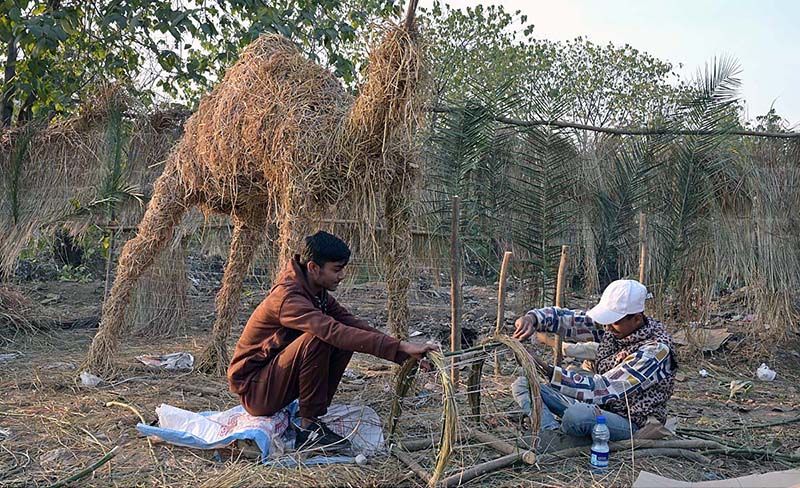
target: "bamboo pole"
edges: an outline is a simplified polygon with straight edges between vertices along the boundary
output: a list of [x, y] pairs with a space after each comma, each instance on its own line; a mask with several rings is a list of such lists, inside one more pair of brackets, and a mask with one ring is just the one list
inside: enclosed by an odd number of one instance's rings
[[522, 451], [516, 453], [503, 456], [499, 458], [476, 465], [459, 473], [450, 476], [441, 481], [441, 485], [446, 488], [460, 485], [486, 473], [506, 467], [515, 463], [520, 460], [522, 456]]
[[[460, 199], [457, 195], [452, 197], [451, 238], [451, 253], [452, 257], [451, 270], [451, 351], [457, 351], [461, 349], [461, 328], [462, 306], [461, 265], [461, 258], [459, 232], [460, 212]], [[459, 375], [455, 357], [451, 361], [451, 376], [454, 386], [457, 387], [459, 382]]]
[[[505, 251], [502, 262], [498, 286], [498, 304], [496, 326], [495, 334], [500, 335], [504, 321], [504, 313], [506, 292], [505, 285], [508, 266], [512, 253], [511, 251]], [[494, 375], [500, 375], [500, 366], [499, 355], [496, 355], [494, 362]]]
[[[560, 261], [558, 270], [555, 300], [555, 307], [563, 307], [563, 297], [565, 286], [565, 280], [567, 265], [568, 246], [562, 244]], [[560, 366], [563, 360], [563, 333], [560, 327], [553, 344], [554, 358], [554, 363], [556, 366]]]
[[519, 448], [491, 434], [477, 430], [472, 430], [470, 433], [473, 438], [479, 442], [484, 443], [496, 450], [504, 454], [512, 454], [521, 453], [521, 459], [527, 464], [534, 464], [536, 461], [536, 457], [535, 453], [529, 450]]
[[646, 233], [647, 229], [646, 216], [643, 211], [639, 213], [639, 236], [640, 250], [639, 273], [639, 283], [645, 284], [647, 249], [647, 244]]
[[413, 472], [419, 477], [427, 484], [429, 484], [431, 479], [431, 475], [421, 466], [408, 454], [398, 449], [392, 449], [391, 453], [407, 466]]

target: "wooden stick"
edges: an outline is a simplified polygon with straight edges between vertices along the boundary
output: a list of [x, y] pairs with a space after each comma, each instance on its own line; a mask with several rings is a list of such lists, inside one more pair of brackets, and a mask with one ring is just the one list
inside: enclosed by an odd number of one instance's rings
[[[725, 131], [709, 129], [674, 129], [665, 127], [645, 128], [617, 128], [597, 126], [559, 120], [521, 120], [495, 115], [494, 120], [505, 124], [523, 127], [546, 126], [564, 128], [571, 128], [618, 135], [679, 135], [700, 136], [709, 135], [744, 136], [775, 138], [795, 138], [800, 139], [800, 132], [777, 132], [742, 130], [735, 130]], [[447, 107], [434, 107], [426, 109], [435, 113], [456, 113], [463, 109]]]
[[563, 303], [563, 296], [565, 285], [565, 278], [567, 263], [568, 246], [562, 244], [561, 250], [561, 254], [557, 277], [557, 281], [555, 299], [555, 307], [562, 307]]
[[414, 452], [430, 448], [434, 446], [434, 443], [432, 439], [419, 439], [415, 440], [411, 440], [407, 441], [401, 443], [399, 447], [404, 451], [410, 452]]
[[[714, 441], [695, 439], [686, 440], [682, 439], [672, 440], [634, 439], [634, 450], [651, 448], [660, 449], [711, 449], [725, 447]], [[537, 462], [544, 463], [561, 460], [579, 455], [588, 452], [588, 446], [580, 446], [550, 453], [539, 456]], [[610, 451], [622, 451], [630, 449], [631, 445], [629, 440], [608, 443]]]
[[[511, 251], [505, 251], [502, 262], [498, 288], [498, 303], [496, 327], [495, 333], [499, 335], [501, 332], [502, 326], [504, 322], [504, 312], [506, 291], [505, 284], [509, 260], [510, 260], [512, 253]], [[499, 355], [495, 355], [494, 374], [499, 376], [500, 372], [500, 366]]]
[[[460, 242], [459, 237], [460, 207], [460, 198], [456, 195], [452, 199], [451, 240], [451, 253], [452, 257], [451, 270], [451, 351], [457, 351], [461, 349], [461, 325], [462, 303], [461, 268]], [[451, 376], [454, 386], [457, 386], [459, 381], [458, 369], [456, 365], [456, 359], [451, 359]]]
[[431, 481], [431, 475], [421, 466], [408, 454], [398, 449], [392, 449], [391, 453], [407, 466], [413, 472], [419, 477], [427, 484]]
[[[567, 263], [568, 246], [562, 244], [561, 252], [561, 256], [558, 270], [555, 300], [555, 307], [563, 307], [563, 297], [565, 285], [565, 278]], [[554, 364], [559, 367], [563, 361], [563, 333], [560, 328], [553, 346], [554, 356]]]
[[527, 464], [534, 464], [536, 461], [536, 454], [529, 450], [522, 449], [507, 442], [491, 434], [477, 430], [472, 430], [470, 433], [475, 440], [488, 445], [494, 449], [504, 454], [512, 454], [521, 453], [521, 459]]
[[710, 464], [711, 460], [707, 457], [699, 453], [685, 449], [673, 448], [656, 448], [650, 449], [635, 450], [636, 458], [655, 457], [659, 456], [672, 457], [682, 457], [686, 459], [706, 465]]
[[647, 246], [646, 232], [647, 228], [646, 219], [646, 215], [642, 212], [639, 213], [639, 233], [640, 251], [639, 274], [639, 282], [643, 284], [645, 283], [646, 268]]
[[441, 484], [444, 488], [460, 485], [486, 473], [500, 469], [513, 464], [521, 459], [522, 453], [519, 452], [514, 454], [510, 454], [487, 462], [476, 465], [459, 473], [450, 476], [442, 480]]
[[94, 472], [118, 454], [121, 446], [115, 446], [115, 447], [94, 464], [79, 472], [65, 479], [57, 481], [57, 482], [48, 488], [59, 488], [70, 484]]

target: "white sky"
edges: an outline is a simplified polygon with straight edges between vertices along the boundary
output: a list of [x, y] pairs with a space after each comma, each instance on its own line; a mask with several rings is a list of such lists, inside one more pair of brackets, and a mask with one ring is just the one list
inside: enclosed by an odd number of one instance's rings
[[[456, 8], [485, 4], [502, 4], [507, 12], [521, 10], [535, 26], [534, 37], [565, 41], [581, 35], [598, 44], [610, 42], [619, 45], [627, 43], [636, 48], [673, 63], [681, 77], [690, 78], [707, 62], [720, 55], [730, 55], [740, 62], [741, 94], [747, 108], [746, 116], [751, 119], [766, 113], [771, 106], [795, 128], [800, 126], [800, 1], [793, 0], [555, 0], [442, 0]], [[420, 0], [420, 6], [429, 7], [433, 0]], [[685, 66], [681, 69], [677, 68], [679, 62]]]

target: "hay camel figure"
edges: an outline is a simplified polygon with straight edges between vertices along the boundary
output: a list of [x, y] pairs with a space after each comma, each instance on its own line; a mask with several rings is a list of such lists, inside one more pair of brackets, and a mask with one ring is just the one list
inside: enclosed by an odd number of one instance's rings
[[[101, 324], [90, 348], [86, 366], [93, 373], [108, 376], [114, 372], [113, 362], [136, 281], [168, 243], [186, 211], [193, 207], [230, 216], [233, 234], [221, 287], [216, 298], [216, 318], [210, 342], [198, 361], [198, 370], [213, 374], [224, 374], [228, 360], [226, 341], [238, 311], [243, 280], [257, 249], [269, 237], [276, 238], [284, 263], [316, 217], [345, 211], [373, 225], [382, 210], [387, 222], [387, 279], [389, 286], [389, 322], [393, 333], [403, 335], [407, 318], [408, 261], [410, 250], [410, 193], [415, 174], [410, 141], [416, 117], [415, 89], [419, 79], [420, 63], [414, 24], [415, 0], [410, 2], [404, 23], [389, 29], [380, 45], [370, 53], [367, 81], [354, 99], [328, 70], [306, 59], [290, 41], [277, 35], [264, 35], [250, 45], [187, 122], [184, 134], [167, 160], [136, 234], [121, 250], [116, 278], [103, 308]], [[278, 236], [266, 236], [269, 223], [276, 224]]]

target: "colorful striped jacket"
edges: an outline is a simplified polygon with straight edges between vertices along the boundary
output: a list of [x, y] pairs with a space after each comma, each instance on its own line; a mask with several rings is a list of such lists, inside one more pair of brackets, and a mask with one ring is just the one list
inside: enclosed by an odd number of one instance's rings
[[583, 402], [599, 405], [605, 409], [628, 418], [638, 426], [643, 426], [649, 416], [653, 416], [663, 423], [666, 421], [666, 404], [674, 391], [674, 375], [677, 369], [677, 362], [673, 343], [663, 324], [649, 317], [644, 325], [628, 336], [618, 340], [583, 313], [555, 307], [530, 310], [528, 314], [537, 317], [537, 331], [561, 333], [566, 340], [573, 342], [595, 341], [600, 343], [596, 363], [596, 374], [586, 374], [571, 372], [556, 366], [550, 382], [551, 386], [563, 394]]

